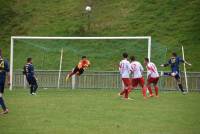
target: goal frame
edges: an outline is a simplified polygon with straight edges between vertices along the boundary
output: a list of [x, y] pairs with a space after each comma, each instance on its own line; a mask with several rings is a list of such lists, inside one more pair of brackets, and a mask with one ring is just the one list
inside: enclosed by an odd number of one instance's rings
[[151, 44], [152, 46], [151, 40], [151, 36], [126, 36], [110, 37], [48, 37], [32, 36], [11, 36], [10, 53], [10, 88], [8, 89], [12, 90], [13, 88], [13, 64], [14, 58], [13, 60], [14, 56], [14, 41], [17, 40], [23, 39], [24, 40], [32, 39], [49, 40], [146, 40], [148, 41], [147, 45], [148, 43], [148, 57], [150, 61], [151, 57]]

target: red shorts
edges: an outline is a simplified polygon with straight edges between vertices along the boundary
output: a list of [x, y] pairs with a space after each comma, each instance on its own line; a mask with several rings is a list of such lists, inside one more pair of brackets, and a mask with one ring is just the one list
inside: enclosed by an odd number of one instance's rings
[[152, 77], [148, 79], [148, 84], [152, 84], [150, 83], [157, 84], [158, 83], [159, 77], [155, 78], [152, 78]]
[[122, 80], [125, 86], [127, 87], [131, 85], [131, 81], [130, 78], [122, 78]]
[[132, 87], [134, 87], [134, 88], [138, 86], [138, 83], [142, 88], [144, 86], [145, 82], [144, 78], [142, 77], [140, 78], [132, 78]]

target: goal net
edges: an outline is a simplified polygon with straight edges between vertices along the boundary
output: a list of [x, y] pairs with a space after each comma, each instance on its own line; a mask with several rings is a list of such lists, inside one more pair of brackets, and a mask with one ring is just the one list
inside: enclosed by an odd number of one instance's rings
[[[11, 39], [11, 56], [10, 60], [11, 76], [11, 83], [10, 90], [14, 87], [21, 86], [23, 81], [22, 73], [22, 69], [28, 57], [32, 57], [34, 66], [36, 73], [42, 75], [38, 79], [39, 85], [43, 87], [54, 87], [55, 85], [58, 87], [70, 87], [71, 81], [69, 83], [65, 83], [64, 78], [66, 73], [73, 69], [77, 64], [81, 57], [81, 56], [86, 55], [91, 62], [91, 67], [85, 72], [94, 72], [89, 76], [97, 74], [99, 75], [95, 77], [92, 80], [97, 82], [100, 75], [111, 72], [113, 74], [118, 71], [118, 66], [119, 62], [122, 58], [122, 52], [128, 52], [129, 56], [133, 55], [136, 56], [137, 60], [143, 63], [144, 56], [150, 58], [154, 63], [159, 64], [163, 63], [165, 60], [165, 54], [166, 49], [160, 45], [152, 44], [150, 36], [134, 37], [28, 37], [12, 36]], [[103, 80], [98, 80], [101, 82], [91, 84], [94, 89], [96, 85], [101, 84]], [[82, 83], [86, 84], [89, 77], [85, 77]], [[47, 79], [52, 79], [47, 83]], [[107, 78], [106, 76], [101, 79]], [[63, 53], [61, 55], [61, 49]]]

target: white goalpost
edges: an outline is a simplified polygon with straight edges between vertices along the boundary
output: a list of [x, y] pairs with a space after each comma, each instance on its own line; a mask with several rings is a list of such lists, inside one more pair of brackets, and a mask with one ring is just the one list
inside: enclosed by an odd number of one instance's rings
[[[188, 82], [187, 75], [185, 61], [184, 64], [184, 69], [185, 81], [186, 89], [188, 93]], [[185, 60], [184, 47], [182, 45], [182, 55], [184, 62]]]
[[[25, 40], [33, 39], [44, 40], [146, 40], [148, 41], [147, 46], [148, 44], [148, 57], [150, 61], [151, 55], [151, 36], [128, 36], [112, 37], [45, 37], [21, 36], [11, 36], [10, 57], [10, 90], [14, 89], [13, 88], [13, 69], [14, 53], [14, 49], [15, 41], [18, 40], [22, 39]], [[61, 71], [62, 67], [63, 49], [62, 48], [61, 53], [60, 62], [58, 78], [58, 83], [57, 87], [59, 88], [60, 84]]]

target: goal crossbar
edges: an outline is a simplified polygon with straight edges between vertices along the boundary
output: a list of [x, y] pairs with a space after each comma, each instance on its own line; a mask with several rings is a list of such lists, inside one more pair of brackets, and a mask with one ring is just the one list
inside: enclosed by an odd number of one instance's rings
[[30, 39], [34, 39], [49, 40], [132, 40], [134, 39], [139, 40], [144, 39], [142, 40], [147, 40], [148, 42], [148, 57], [150, 61], [151, 55], [151, 36], [126, 36], [110, 37], [48, 37], [32, 36], [11, 36], [11, 42], [10, 46], [11, 44], [10, 51], [10, 90], [12, 90], [13, 86], [13, 66], [14, 50], [14, 40], [25, 39], [23, 40], [28, 39], [26, 40]]

